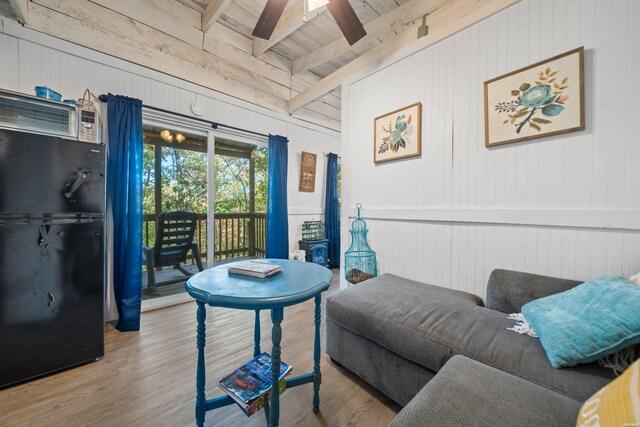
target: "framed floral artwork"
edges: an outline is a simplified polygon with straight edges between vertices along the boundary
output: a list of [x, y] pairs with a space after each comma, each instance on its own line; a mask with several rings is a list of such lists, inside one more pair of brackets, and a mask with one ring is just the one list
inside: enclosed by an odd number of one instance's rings
[[485, 146], [488, 147], [582, 130], [585, 128], [584, 96], [584, 47], [573, 50], [484, 82], [485, 116]]
[[422, 104], [419, 102], [408, 106], [374, 118], [374, 162], [379, 163], [404, 158], [421, 155], [421, 126]]

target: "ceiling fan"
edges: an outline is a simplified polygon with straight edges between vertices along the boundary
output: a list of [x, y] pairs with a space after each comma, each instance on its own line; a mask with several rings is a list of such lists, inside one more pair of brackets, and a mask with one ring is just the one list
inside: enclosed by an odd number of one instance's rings
[[[350, 45], [353, 45], [367, 34], [362, 24], [359, 20], [354, 10], [348, 0], [328, 0], [327, 8], [335, 20]], [[268, 1], [260, 16], [252, 35], [256, 37], [269, 40], [289, 0], [268, 0]]]

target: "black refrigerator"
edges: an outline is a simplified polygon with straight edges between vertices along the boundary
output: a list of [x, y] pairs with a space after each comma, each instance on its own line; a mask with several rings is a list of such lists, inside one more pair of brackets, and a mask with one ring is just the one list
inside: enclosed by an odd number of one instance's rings
[[42, 375], [100, 358], [104, 353], [104, 284], [105, 146], [60, 138], [0, 129], [0, 388]]

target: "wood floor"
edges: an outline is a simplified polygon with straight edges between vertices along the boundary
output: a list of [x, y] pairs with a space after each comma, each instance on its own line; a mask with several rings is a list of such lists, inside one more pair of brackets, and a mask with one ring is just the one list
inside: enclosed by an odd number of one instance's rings
[[[195, 332], [195, 302], [143, 313], [141, 332], [119, 333], [109, 326], [105, 335], [106, 355], [102, 360], [21, 385], [0, 391], [0, 426], [194, 426], [196, 345]], [[288, 390], [281, 396], [281, 426], [386, 426], [399, 410], [398, 406], [345, 369], [332, 363], [324, 352], [321, 365], [323, 380], [320, 392], [321, 411], [315, 415], [311, 410], [312, 386], [308, 384]], [[221, 394], [215, 381], [252, 357], [253, 312], [209, 308], [207, 314], [207, 399]], [[293, 376], [312, 370], [313, 328], [313, 301], [285, 309], [283, 325], [282, 358], [293, 366]], [[234, 405], [207, 413], [206, 426], [265, 426], [263, 412], [248, 418]], [[270, 352], [270, 314], [265, 311], [262, 315], [262, 350]], [[329, 293], [338, 289], [336, 274]], [[324, 349], [324, 327], [322, 331]]]

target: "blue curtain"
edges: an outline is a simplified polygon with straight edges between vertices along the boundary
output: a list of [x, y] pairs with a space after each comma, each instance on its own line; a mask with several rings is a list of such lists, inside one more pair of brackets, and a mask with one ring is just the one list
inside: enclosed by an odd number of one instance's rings
[[328, 248], [329, 268], [338, 268], [340, 265], [340, 224], [339, 209], [338, 186], [338, 156], [333, 153], [329, 153], [327, 163], [326, 193], [325, 210], [325, 234], [327, 239], [329, 239]]
[[288, 259], [289, 250], [288, 229], [287, 190], [288, 145], [288, 139], [282, 136], [273, 135], [269, 135], [268, 183], [266, 254], [267, 258], [275, 258]]
[[114, 235], [114, 260], [113, 264], [114, 294], [119, 314], [119, 320], [116, 328], [121, 331], [140, 330], [140, 315], [142, 280], [142, 143], [142, 101], [135, 99], [108, 94], [108, 149], [109, 153], [108, 166], [108, 191], [113, 213]]

